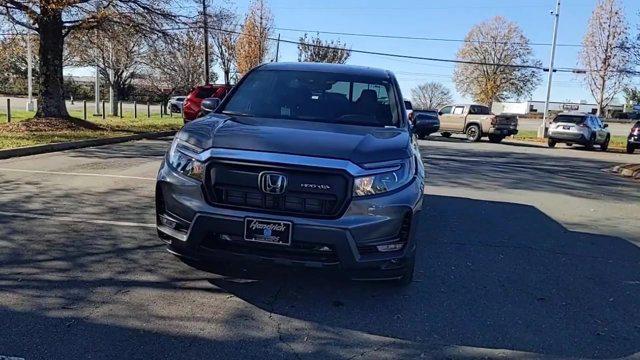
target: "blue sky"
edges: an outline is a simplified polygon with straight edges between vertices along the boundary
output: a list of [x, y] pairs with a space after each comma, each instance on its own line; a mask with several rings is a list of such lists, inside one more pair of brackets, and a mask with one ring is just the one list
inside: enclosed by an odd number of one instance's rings
[[[532, 42], [551, 43], [553, 18], [548, 12], [555, 7], [555, 0], [448, 0], [444, 1], [420, 0], [268, 0], [278, 28], [294, 28], [327, 31], [462, 39], [474, 24], [497, 15], [501, 15], [517, 23]], [[349, 64], [364, 65], [385, 68], [393, 71], [400, 81], [403, 93], [407, 99], [410, 95], [410, 89], [420, 83], [428, 81], [440, 81], [454, 92], [457, 101], [466, 100], [456, 93], [451, 77], [454, 65], [416, 60], [403, 60], [353, 53]], [[320, 35], [326, 39], [337, 39], [347, 42], [352, 48], [411, 55], [453, 59], [460, 43], [452, 43], [429, 41], [398, 40], [326, 35]], [[558, 44], [580, 44], [589, 18], [595, 5], [596, 0], [562, 0]], [[576, 101], [582, 100], [593, 101], [590, 94], [575, 75], [555, 72], [552, 91], [552, 100], [559, 101], [571, 100]], [[557, 47], [555, 66], [577, 67], [578, 47]], [[632, 35], [637, 34], [637, 27], [640, 20], [640, 0], [622, 0]], [[297, 61], [297, 50], [294, 44], [281, 44], [281, 61]], [[534, 46], [535, 56], [548, 66], [551, 46]], [[546, 92], [546, 73], [543, 82], [531, 97], [535, 100], [543, 100]], [[302, 33], [277, 30], [283, 39], [296, 40]], [[237, 0], [236, 4], [228, 3], [242, 13], [247, 10], [248, 0]], [[640, 85], [640, 79], [635, 79], [635, 84]]]
[[[553, 18], [548, 12], [555, 7], [556, 0], [321, 0], [267, 0], [274, 15], [275, 27], [340, 32], [363, 33], [423, 37], [462, 39], [473, 25], [497, 15], [501, 15], [517, 23], [533, 43], [551, 43]], [[398, 77], [405, 98], [410, 98], [410, 89], [423, 82], [432, 81], [441, 82], [452, 90], [456, 101], [468, 100], [457, 94], [451, 76], [454, 65], [427, 61], [398, 59], [354, 53], [347, 63], [391, 69]], [[370, 38], [321, 34], [322, 39], [338, 39], [347, 43], [354, 49], [429, 57], [453, 59], [461, 43]], [[558, 44], [580, 44], [589, 18], [595, 6], [596, 0], [562, 0]], [[576, 75], [568, 73], [554, 73], [551, 101], [593, 101], [592, 96]], [[622, 0], [632, 36], [637, 35], [640, 18], [640, 0]], [[578, 47], [561, 47], [557, 48], [555, 66], [560, 67], [577, 67]], [[249, 0], [215, 0], [214, 4], [232, 8], [242, 15], [247, 11]], [[280, 61], [297, 61], [297, 49], [295, 45], [280, 43]], [[548, 66], [551, 46], [534, 46], [535, 56]], [[545, 72], [542, 83], [530, 97], [534, 100], [544, 100], [546, 90], [547, 76]], [[275, 30], [275, 37], [279, 32], [282, 39], [295, 40], [304, 33], [293, 31]], [[90, 68], [70, 72], [85, 75], [92, 75]], [[183, 9], [197, 11], [198, 6], [189, 2]], [[633, 79], [634, 86], [640, 86], [640, 78]]]

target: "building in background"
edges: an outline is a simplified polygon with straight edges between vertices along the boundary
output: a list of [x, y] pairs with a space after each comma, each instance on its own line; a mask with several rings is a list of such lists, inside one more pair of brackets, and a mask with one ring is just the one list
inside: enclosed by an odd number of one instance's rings
[[[496, 114], [507, 113], [522, 115], [543, 114], [545, 101], [526, 101], [524, 102], [494, 102], [492, 106], [492, 112]], [[552, 113], [556, 113], [564, 111], [576, 111], [595, 114], [597, 111], [597, 105], [588, 103], [586, 101], [578, 103], [572, 102], [549, 102], [549, 111]], [[606, 107], [607, 116], [613, 112], [618, 111], [622, 112], [625, 109], [623, 105], [612, 104]]]

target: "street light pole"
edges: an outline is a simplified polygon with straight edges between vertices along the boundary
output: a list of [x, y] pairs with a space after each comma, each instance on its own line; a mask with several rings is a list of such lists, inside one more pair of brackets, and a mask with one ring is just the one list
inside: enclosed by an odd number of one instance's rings
[[32, 47], [30, 37], [31, 36], [27, 33], [26, 39], [27, 43], [27, 66], [28, 88], [28, 100], [26, 106], [26, 111], [33, 111], [34, 109], [33, 95], [32, 76], [32, 69], [33, 65], [32, 54]]
[[209, 56], [209, 49], [208, 28], [208, 24], [207, 7], [206, 0], [202, 0], [203, 14], [203, 23], [204, 45], [204, 69], [205, 85], [209, 84], [210, 78], [210, 72], [209, 63], [210, 65]]
[[549, 109], [549, 105], [552, 82], [554, 62], [556, 46], [557, 38], [558, 26], [560, 14], [560, 8], [561, 0], [557, 0], [556, 9], [552, 14], [555, 18], [554, 21], [554, 25], [552, 43], [550, 62], [548, 72], [549, 70], [547, 89], [546, 97], [542, 122], [538, 131], [538, 138], [542, 138], [546, 137], [547, 131], [547, 120]]
[[109, 41], [109, 63], [110, 61], [109, 68], [109, 93], [110, 113], [113, 117], [117, 115], [117, 105], [114, 101], [114, 93], [113, 88], [114, 88], [113, 84], [114, 80], [113, 59], [113, 54], [112, 43], [113, 42]]

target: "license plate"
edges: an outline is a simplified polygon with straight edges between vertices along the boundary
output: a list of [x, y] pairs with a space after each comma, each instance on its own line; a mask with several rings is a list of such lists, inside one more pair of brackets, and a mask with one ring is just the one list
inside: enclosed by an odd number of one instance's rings
[[244, 231], [244, 238], [246, 241], [250, 241], [274, 244], [283, 245], [290, 245], [291, 241], [292, 222], [267, 220], [249, 218], [245, 218]]

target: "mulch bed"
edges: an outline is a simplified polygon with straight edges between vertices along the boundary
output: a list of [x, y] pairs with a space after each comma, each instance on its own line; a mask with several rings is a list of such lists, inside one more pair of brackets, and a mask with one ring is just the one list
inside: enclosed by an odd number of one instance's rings
[[27, 120], [0, 125], [0, 132], [51, 132], [68, 131], [107, 130], [91, 122], [75, 118], [33, 118]]

